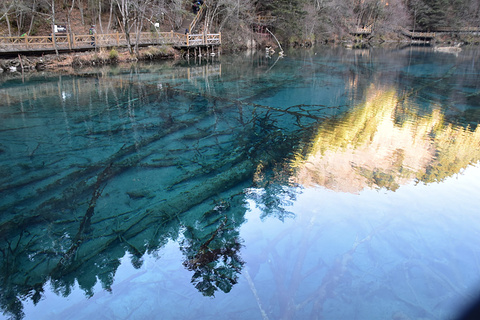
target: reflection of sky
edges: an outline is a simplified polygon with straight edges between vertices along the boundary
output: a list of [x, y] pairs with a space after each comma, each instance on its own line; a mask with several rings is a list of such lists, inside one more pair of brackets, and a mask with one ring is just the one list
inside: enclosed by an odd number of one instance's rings
[[165, 319], [234, 319], [262, 319], [262, 309], [267, 319], [278, 319], [281, 315], [290, 314], [292, 319], [307, 319], [311, 317], [315, 303], [322, 306], [322, 312], [326, 319], [392, 319], [403, 316], [407, 319], [446, 319], [471, 298], [473, 292], [480, 289], [480, 253], [478, 242], [480, 234], [479, 199], [475, 191], [480, 189], [480, 166], [470, 166], [461, 174], [448, 178], [441, 183], [403, 185], [395, 192], [383, 190], [365, 190], [358, 194], [335, 192], [321, 187], [303, 189], [289, 210], [295, 213], [295, 218], [282, 222], [274, 218], [259, 219], [261, 212], [251, 201], [246, 223], [240, 228], [243, 241], [242, 257], [247, 263], [238, 284], [227, 294], [218, 291], [215, 298], [204, 297], [190, 283], [191, 274], [181, 265], [182, 255], [176, 243], [171, 242], [157, 252], [155, 256], [146, 255], [142, 267], [134, 269], [128, 256], [124, 257], [115, 277], [112, 293], [104, 291], [98, 283], [91, 298], [85, 301], [83, 292], [77, 288], [68, 298], [60, 298], [46, 288], [46, 298], [35, 309], [28, 300], [25, 313], [36, 319], [77, 319], [96, 318], [100, 314], [106, 319], [144, 319], [155, 315]]
[[[291, 210], [297, 214], [295, 221], [288, 221], [279, 227], [279, 221], [267, 220], [263, 223], [249, 223], [244, 226], [242, 235], [248, 248], [251, 240], [263, 243], [258, 251], [265, 250], [275, 257], [273, 253], [281, 248], [274, 242], [281, 229], [292, 229], [284, 237], [288, 242], [301, 243], [306, 236], [309, 249], [305, 257], [304, 269], [315, 266], [320, 258], [326, 266], [318, 270], [318, 278], [314, 276], [298, 285], [298, 292], [289, 298], [301, 305], [301, 296], [308, 296], [307, 284], [312, 281], [321, 286], [327, 282], [328, 271], [337, 268], [329, 277], [340, 277], [337, 282], [330, 280], [336, 287], [323, 302], [325, 306], [335, 306], [344, 313], [339, 314], [333, 311], [325, 318], [338, 319], [353, 318], [355, 314], [358, 319], [390, 319], [390, 315], [402, 313], [412, 319], [421, 318], [422, 313], [432, 319], [444, 319], [471, 298], [472, 290], [480, 290], [480, 253], [478, 247], [480, 228], [480, 218], [477, 213], [480, 201], [475, 192], [480, 186], [480, 167], [468, 167], [463, 174], [449, 178], [440, 183], [414, 185], [410, 184], [400, 187], [397, 192], [366, 190], [357, 195], [346, 193], [337, 193], [324, 188], [304, 189]], [[301, 258], [285, 252], [274, 264], [277, 269]], [[334, 262], [341, 257], [350, 257], [342, 272]], [[244, 256], [247, 263], [252, 261], [248, 249]], [[260, 213], [256, 212], [248, 216], [249, 220], [254, 219]], [[356, 240], [359, 244], [351, 254]], [[297, 231], [297, 237], [291, 237]]]

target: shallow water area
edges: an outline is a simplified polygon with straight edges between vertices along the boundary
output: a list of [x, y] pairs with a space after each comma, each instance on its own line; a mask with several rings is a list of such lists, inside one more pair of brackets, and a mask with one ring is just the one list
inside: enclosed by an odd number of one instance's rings
[[436, 52], [431, 47], [411, 47], [367, 49], [319, 48], [308, 51], [290, 51], [284, 59], [255, 51], [235, 56], [210, 57], [208, 61], [163, 62], [121, 68], [85, 69], [75, 75], [37, 76], [0, 82], [0, 268], [0, 306], [6, 319], [454, 319], [480, 293], [480, 197], [480, 128], [480, 72], [477, 49], [466, 49], [456, 55]]

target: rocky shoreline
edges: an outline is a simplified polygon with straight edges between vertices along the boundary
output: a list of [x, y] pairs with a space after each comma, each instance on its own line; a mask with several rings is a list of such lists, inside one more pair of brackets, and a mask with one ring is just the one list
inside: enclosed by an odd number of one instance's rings
[[20, 56], [19, 54], [18, 58], [8, 59], [4, 59], [0, 60], [0, 72], [11, 72], [32, 71], [36, 70], [41, 71], [46, 69], [46, 64], [44, 58]]

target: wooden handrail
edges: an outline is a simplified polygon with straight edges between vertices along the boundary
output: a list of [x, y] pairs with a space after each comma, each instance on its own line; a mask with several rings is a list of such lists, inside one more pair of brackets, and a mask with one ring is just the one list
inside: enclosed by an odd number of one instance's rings
[[352, 29], [351, 33], [356, 34], [371, 34], [372, 32], [372, 28], [371, 26], [365, 27], [361, 27], [357, 26]]
[[355, 35], [370, 35], [374, 31], [374, 27], [373, 23], [369, 25], [365, 25], [361, 26], [357, 24], [353, 25], [351, 25], [349, 33]]
[[276, 21], [276, 17], [270, 15], [264, 16], [260, 15], [256, 17], [258, 23], [262, 24], [269, 23]]
[[480, 32], [480, 28], [478, 27], [439, 27], [434, 29], [436, 30], [434, 31], [441, 32]]
[[193, 32], [193, 31], [196, 26], [196, 25], [200, 20], [203, 16], [202, 16], [204, 13], [206, 5], [204, 1], [203, 5], [201, 5], [200, 9], [197, 13], [195, 17], [191, 23], [190, 24], [188, 32], [190, 33]]
[[[220, 34], [186, 34], [171, 32], [140, 32], [139, 44], [146, 45], [167, 45], [182, 46], [221, 45], [221, 39]], [[121, 33], [114, 33], [112, 34], [78, 35], [74, 34], [62, 35], [56, 35], [55, 37], [57, 48], [66, 50], [84, 49], [90, 47], [105, 47], [124, 46], [127, 44], [126, 35]], [[0, 37], [0, 52], [17, 51], [27, 51], [31, 50], [54, 49], [54, 44], [51, 36], [24, 36], [22, 37]]]

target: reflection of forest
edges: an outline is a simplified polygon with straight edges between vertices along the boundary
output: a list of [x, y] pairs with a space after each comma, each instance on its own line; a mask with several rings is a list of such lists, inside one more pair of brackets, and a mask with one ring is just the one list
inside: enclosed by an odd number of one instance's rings
[[[221, 76], [221, 63], [207, 63], [201, 64], [191, 63], [175, 64], [169, 60], [162, 63], [150, 65], [146, 64], [140, 64], [129, 69], [125, 68], [114, 68], [110, 67], [94, 68], [84, 68], [78, 71], [77, 77], [67, 74], [60, 76], [56, 73], [41, 75], [36, 73], [26, 74], [22, 79], [18, 79], [18, 75], [3, 74], [0, 78], [0, 84], [9, 82], [25, 81], [36, 84], [23, 87], [22, 90], [8, 90], [8, 95], [5, 90], [0, 90], [0, 97], [5, 104], [9, 105], [15, 103], [25, 103], [31, 100], [35, 100], [57, 94], [65, 98], [73, 94], [80, 99], [82, 94], [96, 88], [100, 90], [101, 95], [104, 89], [111, 85], [104, 86], [103, 82], [111, 83], [112, 77], [119, 76], [117, 86], [121, 86], [123, 83], [129, 84], [147, 70], [160, 75], [156, 77], [156, 81], [169, 81], [177, 79], [186, 79], [187, 81], [194, 82], [198, 79], [206, 80], [210, 77], [217, 77]], [[125, 74], [129, 75], [129, 78], [125, 79]], [[96, 81], [90, 81], [93, 77]], [[171, 72], [174, 68], [175, 72]]]
[[473, 129], [447, 123], [441, 109], [434, 109], [430, 114], [420, 115], [411, 98], [400, 99], [394, 89], [382, 90], [371, 88], [367, 94], [366, 102], [341, 117], [325, 121], [319, 128], [315, 139], [311, 146], [300, 152], [292, 164], [295, 169], [295, 182], [305, 185], [320, 185], [334, 190], [348, 192], [358, 192], [365, 188], [385, 188], [395, 191], [400, 185], [411, 181], [434, 182], [458, 173], [470, 164], [480, 160], [480, 128]]

